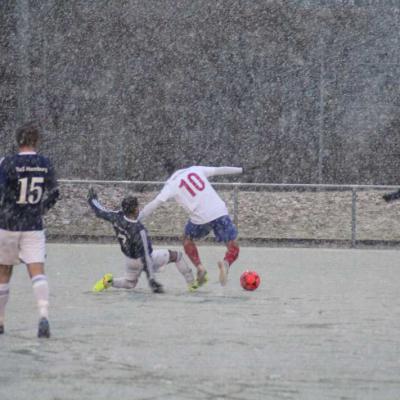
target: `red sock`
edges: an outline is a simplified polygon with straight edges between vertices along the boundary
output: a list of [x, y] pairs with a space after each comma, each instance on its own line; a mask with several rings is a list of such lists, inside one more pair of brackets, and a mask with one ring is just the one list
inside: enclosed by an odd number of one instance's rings
[[235, 243], [228, 243], [227, 245], [228, 249], [225, 255], [224, 260], [226, 260], [230, 266], [238, 257], [239, 253], [239, 246]]
[[185, 241], [184, 246], [184, 248], [185, 252], [194, 265], [197, 266], [201, 263], [198, 252], [197, 248], [194, 242], [190, 241]]

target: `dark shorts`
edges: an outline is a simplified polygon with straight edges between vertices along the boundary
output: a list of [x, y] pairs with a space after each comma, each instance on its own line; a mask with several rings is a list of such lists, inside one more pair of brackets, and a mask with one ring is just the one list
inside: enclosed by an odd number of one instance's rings
[[186, 223], [184, 234], [188, 237], [194, 240], [204, 238], [209, 234], [211, 230], [214, 232], [215, 237], [218, 242], [227, 242], [231, 240], [235, 240], [238, 236], [238, 232], [236, 227], [229, 216], [225, 215], [205, 224], [193, 224], [190, 220]]

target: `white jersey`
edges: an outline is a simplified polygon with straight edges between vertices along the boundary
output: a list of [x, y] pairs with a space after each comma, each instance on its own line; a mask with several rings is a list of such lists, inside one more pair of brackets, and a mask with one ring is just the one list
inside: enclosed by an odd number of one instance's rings
[[195, 224], [204, 224], [216, 219], [224, 215], [228, 215], [228, 211], [225, 203], [216, 192], [208, 180], [208, 177], [215, 175], [236, 174], [242, 173], [242, 168], [230, 167], [215, 167], [193, 166], [188, 168], [176, 171], [168, 180], [159, 194], [154, 200], [144, 207], [139, 217], [141, 219], [145, 218], [162, 203], [172, 198], [188, 212], [190, 220]]

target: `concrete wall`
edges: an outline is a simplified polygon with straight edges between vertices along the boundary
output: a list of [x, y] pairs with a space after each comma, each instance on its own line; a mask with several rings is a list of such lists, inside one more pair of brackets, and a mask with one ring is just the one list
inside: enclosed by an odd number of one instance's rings
[[261, 165], [255, 172], [236, 179], [252, 182], [396, 184], [400, 181], [400, 45], [400, 6], [398, 0], [327, 0], [323, 1], [225, 0], [137, 0], [111, 1], [1, 0], [0, 27], [0, 129], [1, 153], [13, 150], [13, 132], [20, 122], [34, 118], [41, 119], [45, 133], [42, 150], [54, 158], [61, 178], [161, 180], [167, 176], [167, 168], [190, 164]]

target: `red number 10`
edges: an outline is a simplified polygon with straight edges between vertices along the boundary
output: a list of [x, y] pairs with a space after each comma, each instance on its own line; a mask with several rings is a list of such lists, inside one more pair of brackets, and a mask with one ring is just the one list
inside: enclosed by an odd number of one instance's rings
[[205, 189], [205, 184], [203, 180], [195, 173], [192, 173], [188, 174], [187, 179], [190, 182], [188, 183], [183, 178], [180, 182], [179, 188], [184, 187], [193, 197], [196, 196], [194, 189], [197, 189], [197, 191], [201, 191]]

